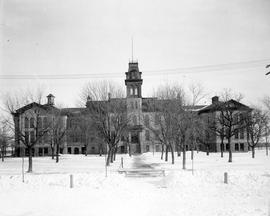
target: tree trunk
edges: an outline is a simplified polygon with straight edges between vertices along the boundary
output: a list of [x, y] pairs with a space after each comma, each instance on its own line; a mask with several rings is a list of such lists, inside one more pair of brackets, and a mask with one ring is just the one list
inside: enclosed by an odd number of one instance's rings
[[114, 162], [116, 160], [117, 148], [118, 150], [117, 145], [114, 150], [113, 159]]
[[229, 158], [228, 162], [232, 162], [232, 154], [230, 142], [230, 139], [228, 139], [229, 153]]
[[130, 158], [131, 156], [131, 146], [129, 142], [128, 144], [128, 152]]
[[56, 163], [60, 162], [59, 161], [59, 147], [60, 147], [58, 143], [56, 146]]
[[166, 144], [165, 149], [165, 160], [167, 163], [168, 159], [168, 146]]
[[52, 158], [53, 160], [55, 155], [54, 152], [55, 148], [51, 146], [52, 156], [51, 154]]
[[111, 159], [110, 155], [111, 153], [111, 149], [109, 146], [109, 149], [107, 153], [106, 165], [109, 166], [110, 164], [110, 157]]
[[30, 147], [28, 147], [29, 151], [28, 164], [28, 171], [27, 172], [31, 173], [32, 171], [32, 148]]
[[182, 151], [183, 149], [183, 156], [182, 165], [182, 169], [184, 169], [185, 171], [186, 167], [186, 147], [184, 143], [183, 147]]
[[177, 156], [180, 157], [181, 156], [181, 152], [180, 147], [181, 146], [177, 145]]
[[252, 150], [252, 158], [255, 158], [255, 146], [251, 146]]
[[207, 150], [206, 155], [209, 156], [209, 145], [208, 143], [206, 149], [207, 147]]
[[223, 158], [224, 147], [223, 138], [221, 141], [221, 158]]
[[161, 156], [161, 160], [163, 160], [164, 149], [164, 145], [162, 143], [162, 149]]
[[268, 143], [266, 141], [266, 154], [268, 157]]
[[87, 156], [87, 146], [89, 145], [85, 144], [84, 148], [85, 146], [85, 156]]
[[170, 145], [171, 154], [172, 160], [172, 164], [174, 164], [174, 150], [172, 145]]
[[4, 146], [3, 148], [2, 146], [1, 151], [2, 162], [4, 162], [4, 153], [5, 155]]
[[114, 147], [112, 147], [110, 153], [110, 163], [113, 163], [113, 159], [114, 151]]
[[103, 149], [101, 143], [99, 146], [99, 156], [102, 156]]

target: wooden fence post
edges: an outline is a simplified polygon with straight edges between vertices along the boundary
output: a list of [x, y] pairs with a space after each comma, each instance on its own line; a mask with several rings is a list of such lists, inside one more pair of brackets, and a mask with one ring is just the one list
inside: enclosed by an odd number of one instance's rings
[[71, 173], [70, 178], [70, 188], [73, 188], [73, 175]]
[[227, 184], [228, 184], [228, 173], [226, 171], [224, 174], [224, 183]]

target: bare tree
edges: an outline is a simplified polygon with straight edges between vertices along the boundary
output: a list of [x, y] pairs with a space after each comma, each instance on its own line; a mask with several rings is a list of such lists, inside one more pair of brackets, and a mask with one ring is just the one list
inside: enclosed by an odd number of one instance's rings
[[11, 147], [10, 141], [12, 141], [12, 136], [11, 131], [9, 127], [8, 121], [6, 119], [2, 118], [0, 120], [0, 146], [2, 162], [4, 162], [4, 158], [6, 154], [6, 151], [8, 147]]
[[97, 83], [89, 83], [83, 88], [82, 93], [82, 98], [86, 97], [87, 101], [87, 108], [93, 122], [93, 126], [94, 126], [98, 136], [107, 144], [108, 150], [108, 155], [106, 164], [108, 165], [113, 162], [117, 149], [118, 144], [122, 136], [124, 136], [128, 128], [129, 120], [127, 116], [127, 111], [126, 102], [123, 91], [116, 85], [111, 83], [105, 82], [99, 82]]
[[208, 94], [202, 84], [198, 83], [191, 83], [193, 84], [189, 85], [189, 91], [191, 99], [190, 105], [191, 104], [193, 106], [197, 105], [204, 99], [208, 96]]
[[[228, 162], [232, 162], [232, 158], [231, 141], [232, 137], [236, 135], [240, 130], [244, 130], [245, 127], [243, 119], [244, 112], [243, 113], [241, 113], [243, 110], [239, 110], [239, 108], [238, 104], [234, 103], [234, 101], [229, 100], [222, 103], [216, 104], [217, 108], [219, 112], [219, 116], [216, 117], [216, 120], [218, 131], [221, 127], [221, 131], [222, 131], [224, 127], [225, 137], [227, 139], [228, 143], [229, 158]], [[244, 106], [244, 111], [250, 110], [248, 109], [250, 108]]]
[[263, 135], [263, 130], [265, 126], [267, 120], [266, 115], [266, 113], [264, 113], [260, 110], [259, 109], [255, 109], [251, 112], [250, 112], [245, 116], [244, 121], [247, 131], [247, 142], [249, 146], [252, 150], [252, 158], [256, 157], [255, 156], [255, 148], [262, 137]]
[[[33, 169], [32, 160], [34, 146], [41, 141], [42, 137], [48, 132], [49, 127], [40, 127], [41, 123], [41, 116], [44, 112], [44, 108], [41, 104], [43, 93], [42, 89], [38, 88], [36, 91], [26, 90], [22, 90], [19, 92], [15, 92], [4, 95], [4, 103], [6, 111], [10, 113], [13, 118], [8, 121], [10, 127], [13, 131], [15, 135], [15, 142], [18, 145], [23, 144], [26, 148], [28, 155], [29, 164], [28, 168], [28, 172], [32, 172]], [[24, 119], [22, 119], [23, 112], [25, 115]]]
[[62, 115], [61, 109], [54, 109], [52, 114], [53, 114], [49, 121], [48, 128], [48, 134], [51, 142], [52, 150], [52, 155], [54, 155], [54, 151], [56, 151], [56, 163], [60, 162], [59, 161], [60, 147], [65, 136], [67, 128], [66, 127], [66, 116]]
[[[229, 152], [229, 158], [228, 162], [232, 162], [232, 156], [231, 141], [233, 136], [237, 136], [240, 130], [241, 138], [244, 133], [245, 126], [243, 120], [243, 118], [246, 112], [251, 110], [249, 107], [239, 102], [243, 97], [242, 94], [235, 94], [230, 90], [225, 90], [222, 94], [222, 99], [220, 102], [218, 97], [216, 96], [212, 98], [212, 104], [199, 111], [200, 114], [207, 116], [210, 123], [210, 129], [214, 132], [211, 137], [215, 137], [217, 136], [221, 138], [221, 156], [223, 156], [223, 141], [226, 140], [227, 142], [227, 146], [226, 148]], [[210, 117], [210, 122], [209, 120]], [[214, 139], [213, 142], [214, 144]]]
[[[220, 148], [221, 156], [223, 159], [224, 153], [224, 141], [226, 137], [225, 128], [225, 118], [218, 118], [218, 121], [215, 121], [215, 119], [213, 116], [210, 118], [208, 118], [207, 123], [207, 127], [209, 131], [210, 129], [209, 133], [213, 132], [216, 136], [220, 138]], [[208, 142], [209, 144], [209, 141]]]
[[162, 86], [155, 92], [155, 96], [157, 99], [155, 105], [155, 110], [159, 115], [157, 127], [152, 127], [150, 128], [157, 138], [162, 145], [162, 156], [165, 147], [165, 160], [168, 161], [168, 152], [171, 152], [171, 156], [172, 164], [174, 164], [174, 157], [175, 147], [179, 144], [176, 142], [180, 141], [180, 134], [181, 132], [179, 126], [183, 126], [179, 124], [180, 118], [183, 118], [184, 111], [183, 106], [185, 99], [185, 95], [184, 91], [181, 86], [177, 85], [172, 86], [166, 85], [167, 86]]

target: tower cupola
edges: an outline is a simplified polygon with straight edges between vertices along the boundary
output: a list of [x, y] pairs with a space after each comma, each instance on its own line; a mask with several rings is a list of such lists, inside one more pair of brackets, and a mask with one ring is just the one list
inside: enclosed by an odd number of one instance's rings
[[47, 97], [47, 104], [53, 106], [54, 104], [54, 100], [55, 96], [51, 94], [50, 93]]
[[125, 85], [126, 85], [127, 97], [142, 97], [141, 94], [141, 88], [143, 80], [142, 80], [141, 76], [142, 72], [139, 71], [138, 62], [131, 61], [133, 62], [129, 62], [129, 65], [128, 72], [124, 73], [126, 74]]

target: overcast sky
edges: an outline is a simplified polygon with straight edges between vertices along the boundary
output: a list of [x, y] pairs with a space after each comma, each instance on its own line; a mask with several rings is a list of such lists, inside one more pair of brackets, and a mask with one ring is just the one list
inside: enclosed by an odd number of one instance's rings
[[[209, 97], [213, 96], [226, 88], [230, 88], [245, 95], [245, 102], [249, 104], [255, 102], [270, 92], [270, 77], [265, 76], [267, 63], [270, 64], [270, 0], [193, 0], [72, 0], [1, 0], [1, 62], [0, 75], [4, 75], [6, 79], [0, 79], [0, 92], [26, 88], [30, 86], [43, 85], [47, 94], [51, 93], [56, 96], [56, 101], [71, 107], [76, 105], [76, 100], [83, 85], [90, 80], [106, 79], [113, 80], [120, 83], [124, 86], [125, 73], [128, 68], [128, 63], [131, 58], [131, 38], [134, 37], [134, 55], [138, 62], [144, 80], [142, 93], [144, 97], [151, 96], [152, 90], [161, 84], [178, 82], [185, 86], [193, 82], [202, 83], [211, 93]], [[89, 74], [88, 78], [78, 79], [40, 79], [39, 75], [62, 75], [65, 74]], [[8, 79], [7, 75], [35, 75], [35, 79]]]

